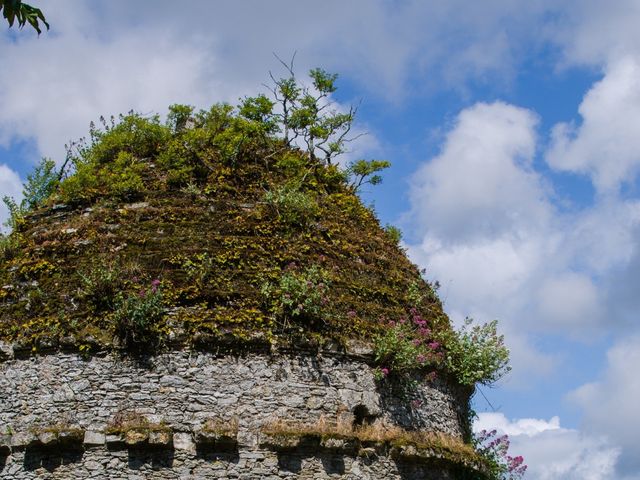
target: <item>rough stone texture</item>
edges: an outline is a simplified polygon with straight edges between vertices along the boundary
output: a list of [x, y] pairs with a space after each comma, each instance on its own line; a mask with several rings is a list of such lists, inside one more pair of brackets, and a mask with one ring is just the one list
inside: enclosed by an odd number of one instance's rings
[[[79, 355], [61, 353], [23, 359], [10, 359], [0, 363], [0, 433], [11, 432], [11, 448], [0, 452], [0, 478], [26, 479], [31, 478], [172, 478], [359, 478], [453, 478], [446, 468], [393, 460], [386, 456], [361, 457], [338, 452], [278, 453], [260, 447], [259, 430], [264, 424], [277, 419], [312, 424], [322, 417], [330, 420], [355, 411], [364, 412], [368, 421], [378, 418], [404, 427], [443, 432], [458, 437], [462, 436], [468, 393], [439, 380], [423, 386], [410, 398], [402, 398], [391, 388], [377, 388], [372, 369], [365, 361], [342, 356], [300, 354], [292, 355], [248, 354], [244, 356], [216, 356], [210, 353], [183, 351], [135, 360], [109, 355], [84, 359]], [[126, 447], [120, 439], [103, 433], [116, 414], [124, 411], [135, 411], [154, 423], [163, 422], [173, 433], [173, 440], [148, 442], [153, 448]], [[196, 434], [207, 419], [238, 421], [238, 448], [233, 452], [207, 451], [206, 445], [195, 443]], [[64, 448], [38, 445], [29, 432], [54, 425], [70, 425], [85, 432], [79, 441]]]
[[445, 466], [436, 464], [421, 464], [393, 460], [387, 456], [358, 457], [333, 454], [293, 453], [280, 454], [269, 451], [243, 451], [234, 454], [200, 451], [193, 455], [186, 452], [174, 450], [120, 450], [114, 451], [98, 450], [54, 452], [43, 450], [29, 450], [13, 453], [0, 473], [1, 479], [106, 479], [129, 480], [156, 479], [230, 479], [275, 480], [295, 478], [308, 479], [326, 479], [337, 478], [353, 480], [407, 479], [434, 480], [454, 480], [459, 477]]

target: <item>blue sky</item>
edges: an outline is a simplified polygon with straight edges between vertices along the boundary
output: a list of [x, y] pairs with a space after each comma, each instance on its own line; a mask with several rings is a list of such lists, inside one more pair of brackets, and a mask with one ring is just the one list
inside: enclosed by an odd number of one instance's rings
[[640, 329], [638, 283], [640, 279], [640, 193], [638, 186], [640, 160], [640, 4], [635, 0], [530, 1], [332, 0], [321, 2], [286, 0], [184, 1], [177, 10], [173, 1], [61, 0], [42, 3], [52, 29], [38, 38], [34, 32], [2, 29], [0, 40], [0, 194], [19, 195], [21, 180], [42, 155], [62, 161], [65, 143], [87, 134], [89, 121], [133, 109], [143, 113], [163, 113], [172, 102], [204, 106], [262, 92], [270, 70], [279, 71], [273, 52], [287, 59], [296, 51], [296, 69], [300, 75], [316, 65], [340, 74], [334, 101], [340, 106], [361, 102], [357, 129], [369, 133], [356, 142], [347, 158], [383, 158], [393, 162], [382, 184], [363, 193], [366, 202], [374, 204], [382, 222], [400, 225], [408, 254], [441, 286], [440, 294], [454, 323], [469, 315], [479, 321], [498, 319], [512, 352], [513, 372], [493, 388], [484, 388], [475, 398], [479, 426], [495, 426], [512, 436], [512, 452], [525, 455], [531, 479], [640, 479], [640, 418], [634, 405], [640, 392]]

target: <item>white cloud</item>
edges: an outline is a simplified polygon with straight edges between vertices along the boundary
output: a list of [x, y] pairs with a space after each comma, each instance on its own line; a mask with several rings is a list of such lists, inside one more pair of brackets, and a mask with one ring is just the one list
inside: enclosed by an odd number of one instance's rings
[[[10, 140], [35, 138], [40, 153], [60, 159], [64, 156], [63, 145], [87, 132], [89, 122], [101, 115], [109, 116], [134, 109], [143, 113], [164, 112], [168, 104], [184, 102], [204, 105], [208, 91], [215, 91], [216, 83], [206, 74], [213, 66], [202, 49], [195, 49], [167, 34], [157, 32], [147, 35], [141, 28], [105, 43], [94, 37], [86, 38], [78, 32], [65, 33], [49, 38], [31, 39], [2, 47], [1, 59], [3, 67], [0, 73], [0, 102], [3, 106], [0, 116], [0, 139], [6, 146]], [[163, 55], [151, 55], [152, 51], [161, 51]], [[228, 86], [222, 93], [223, 97], [231, 90]]]
[[579, 126], [563, 123], [556, 125], [553, 130], [551, 146], [546, 156], [548, 162], [554, 169], [588, 174], [599, 192], [604, 193], [616, 193], [623, 182], [632, 182], [640, 169], [640, 124], [636, 121], [640, 107], [640, 57], [628, 56], [608, 66], [605, 77], [594, 85], [585, 96], [579, 108], [582, 122]]
[[481, 413], [474, 425], [474, 431], [497, 429], [500, 434], [508, 434], [511, 442], [509, 452], [511, 456], [522, 455], [528, 467], [525, 477], [537, 480], [620, 480], [616, 470], [616, 466], [620, 453], [620, 449], [603, 438], [585, 435], [575, 430], [562, 428], [559, 417], [554, 417], [549, 420], [527, 418], [510, 421], [501, 413]]
[[637, 411], [637, 403], [640, 396], [640, 377], [637, 372], [640, 361], [640, 334], [621, 341], [610, 349], [607, 355], [608, 365], [600, 380], [582, 386], [571, 393], [569, 399], [584, 410], [584, 427], [586, 431], [595, 432], [606, 434], [624, 448], [621, 463], [622, 468], [629, 473], [640, 471], [640, 446], [637, 440], [640, 429], [640, 417]]
[[489, 431], [495, 429], [510, 436], [521, 435], [533, 436], [548, 430], [556, 430], [560, 429], [560, 421], [558, 416], [552, 417], [549, 421], [538, 419], [524, 418], [511, 421], [502, 413], [483, 412], [478, 415], [478, 419], [474, 422], [473, 429], [477, 432], [484, 430]]
[[[0, 163], [0, 198], [6, 196], [12, 197], [19, 202], [22, 196], [22, 182], [18, 174], [6, 165]], [[9, 213], [3, 201], [0, 205], [0, 232], [5, 230], [2, 226], [9, 217]]]
[[546, 36], [561, 45], [564, 50], [564, 63], [570, 65], [591, 65], [599, 67], [634, 52], [640, 54], [640, 32], [637, 27], [640, 16], [640, 6], [636, 0], [617, 0], [613, 2], [603, 2], [599, 0], [584, 0], [578, 3], [574, 2], [559, 2], [559, 15], [544, 32]]
[[[462, 112], [446, 137], [440, 154], [423, 165], [413, 177], [410, 195], [412, 210], [408, 217], [420, 241], [408, 247], [409, 254], [418, 264], [426, 267], [428, 275], [442, 283], [440, 294], [451, 317], [456, 321], [468, 315], [480, 321], [498, 318], [510, 348], [514, 373], [507, 381], [509, 385], [521, 388], [531, 383], [522, 379], [551, 374], [558, 361], [557, 356], [543, 353], [532, 346], [525, 332], [543, 326], [538, 308], [531, 294], [549, 270], [564, 271], [563, 261], [548, 263], [549, 258], [556, 257], [563, 235], [554, 230], [556, 219], [545, 185], [532, 168], [536, 139], [536, 116], [527, 110], [502, 103], [476, 105]], [[560, 325], [569, 325], [576, 319], [556, 318]]]
[[455, 124], [447, 137], [440, 154], [424, 165], [413, 178], [410, 196], [414, 208], [412, 217], [432, 236], [450, 242], [468, 242], [478, 238], [493, 239], [507, 234], [516, 238], [532, 225], [544, 221], [548, 214], [548, 206], [544, 200], [544, 191], [539, 178], [531, 169], [536, 140], [535, 128], [537, 120], [533, 112], [498, 102], [491, 104], [478, 103], [460, 113]]
[[541, 285], [537, 293], [536, 302], [540, 305], [539, 312], [545, 323], [552, 324], [563, 323], [567, 325], [574, 325], [578, 328], [583, 328], [595, 325], [601, 319], [604, 312], [604, 306], [601, 302], [601, 297], [596, 286], [588, 275], [571, 272], [564, 272], [556, 276], [549, 276], [541, 280]]

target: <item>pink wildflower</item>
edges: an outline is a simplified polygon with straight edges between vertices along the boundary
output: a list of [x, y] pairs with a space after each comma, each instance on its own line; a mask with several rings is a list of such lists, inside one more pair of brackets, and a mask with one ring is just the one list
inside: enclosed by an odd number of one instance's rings
[[427, 337], [430, 336], [431, 332], [431, 330], [423, 327], [418, 330], [419, 335], [423, 337]]

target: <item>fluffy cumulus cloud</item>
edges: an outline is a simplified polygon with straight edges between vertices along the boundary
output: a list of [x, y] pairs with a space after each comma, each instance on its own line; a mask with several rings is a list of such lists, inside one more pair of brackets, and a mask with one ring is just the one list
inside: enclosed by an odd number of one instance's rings
[[549, 164], [555, 169], [585, 174], [589, 175], [598, 191], [602, 193], [616, 193], [623, 182], [632, 182], [640, 169], [640, 124], [636, 121], [640, 107], [640, 56], [628, 56], [614, 62], [608, 66], [604, 78], [593, 86], [584, 98], [579, 108], [579, 112], [582, 120], [579, 126], [562, 122], [555, 126], [552, 133], [552, 142], [546, 158]]
[[572, 429], [561, 428], [559, 417], [554, 417], [549, 420], [527, 418], [510, 421], [502, 413], [481, 413], [474, 425], [475, 431], [496, 429], [501, 434], [508, 434], [511, 443], [509, 451], [511, 455], [522, 455], [528, 467], [526, 477], [538, 480], [616, 480], [620, 479], [616, 471], [616, 467], [620, 454], [620, 448], [600, 437], [586, 435]]
[[454, 318], [469, 315], [482, 319], [499, 318], [514, 335], [511, 341], [518, 343], [520, 348], [512, 348], [515, 362], [524, 367], [537, 357], [534, 365], [549, 367], [554, 363], [529, 346], [521, 334], [516, 334], [515, 324], [539, 323], [533, 312], [524, 313], [531, 309], [531, 284], [539, 280], [541, 266], [550, 255], [554, 255], [561, 240], [553, 230], [554, 210], [548, 198], [547, 188], [541, 178], [531, 167], [536, 148], [536, 116], [528, 110], [499, 102], [491, 104], [478, 104], [461, 112], [445, 139], [440, 154], [423, 165], [412, 179], [410, 195], [412, 210], [408, 218], [419, 241], [409, 246], [409, 252], [418, 263], [427, 267], [430, 276], [439, 280], [443, 286], [441, 292], [445, 305]]
[[563, 62], [567, 65], [587, 65], [601, 67], [632, 52], [638, 53], [640, 49], [640, 32], [637, 26], [640, 15], [640, 4], [634, 0], [618, 0], [614, 2], [603, 2], [599, 0], [585, 0], [577, 4], [573, 2], [555, 2], [558, 7], [559, 14], [544, 32], [545, 36], [563, 47]]
[[[554, 194], [532, 167], [536, 141], [536, 119], [530, 112], [508, 104], [479, 104], [461, 112], [444, 141], [440, 153], [425, 163], [412, 178], [410, 215], [418, 241], [408, 246], [412, 257], [442, 283], [441, 296], [454, 319], [470, 314], [483, 319], [500, 318], [508, 334], [515, 369], [510, 385], [532, 380], [531, 373], [555, 374], [563, 359], [537, 352], [526, 332], [561, 333], [584, 339], [603, 329], [619, 333], [638, 323], [636, 288], [640, 275], [640, 202], [615, 195], [600, 195], [591, 208], [563, 214], [553, 207]], [[640, 466], [640, 453], [635, 440], [640, 427], [633, 412], [640, 387], [633, 369], [640, 361], [640, 337], [634, 337], [616, 345], [608, 354], [608, 368], [600, 381], [584, 385], [569, 396], [585, 413], [584, 431], [561, 428], [558, 417], [548, 421], [531, 419], [508, 421], [502, 414], [482, 415], [477, 427], [496, 427], [512, 436], [514, 452], [526, 455], [532, 479], [633, 479]], [[594, 169], [591, 176], [596, 183], [600, 174]], [[583, 151], [575, 156], [583, 162]], [[601, 143], [596, 138], [593, 148]]]
[[422, 168], [414, 178], [411, 195], [414, 205], [421, 206], [415, 212], [414, 218], [435, 237], [463, 243], [480, 239], [502, 238], [507, 231], [511, 235], [518, 235], [531, 224], [545, 221], [547, 209], [539, 180], [530, 168], [534, 153], [536, 140], [535, 127], [537, 119], [530, 111], [502, 103], [486, 104], [481, 103], [461, 112], [452, 130], [447, 136], [441, 153]]
[[596, 382], [585, 384], [571, 393], [568, 398], [585, 411], [584, 424], [584, 430], [606, 434], [624, 447], [620, 463], [621, 474], [630, 474], [640, 472], [640, 446], [637, 440], [640, 429], [640, 418], [637, 413], [637, 402], [640, 397], [640, 377], [637, 373], [637, 368], [640, 363], [640, 335], [636, 335], [622, 341], [610, 349], [607, 356], [608, 364], [601, 378]]
[[[64, 155], [64, 144], [85, 134], [90, 121], [95, 121], [100, 115], [109, 116], [133, 109], [146, 114], [165, 110], [169, 104], [178, 102], [203, 104], [208, 91], [214, 91], [216, 85], [209, 74], [215, 67], [207, 58], [202, 48], [190, 48], [189, 40], [180, 42], [169, 32], [145, 32], [145, 27], [121, 33], [107, 42], [85, 31], [84, 17], [78, 12], [77, 24], [58, 34], [26, 39], [3, 45], [0, 57], [3, 67], [0, 73], [0, 101], [3, 106], [0, 116], [0, 142], [7, 146], [14, 140], [34, 139], [41, 154], [58, 158]], [[54, 25], [59, 18], [54, 10], [50, 20]]]

